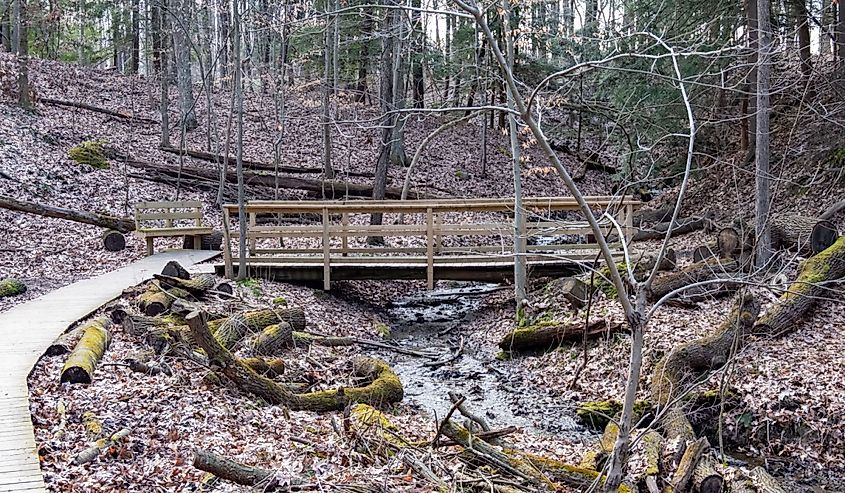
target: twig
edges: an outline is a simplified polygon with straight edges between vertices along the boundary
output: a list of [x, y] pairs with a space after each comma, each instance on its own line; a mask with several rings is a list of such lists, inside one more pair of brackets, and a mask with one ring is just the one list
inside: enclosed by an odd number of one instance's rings
[[455, 353], [448, 358], [435, 361], [427, 362], [423, 363], [423, 366], [428, 367], [436, 367], [451, 363], [458, 359], [462, 355], [464, 347], [464, 336], [462, 335], [460, 339], [459, 347]]
[[431, 443], [432, 448], [437, 448], [443, 425], [448, 422], [453, 414], [461, 404], [465, 401], [465, 397], [462, 396], [453, 404], [443, 420], [439, 426], [438, 426], [436, 434], [434, 438]]

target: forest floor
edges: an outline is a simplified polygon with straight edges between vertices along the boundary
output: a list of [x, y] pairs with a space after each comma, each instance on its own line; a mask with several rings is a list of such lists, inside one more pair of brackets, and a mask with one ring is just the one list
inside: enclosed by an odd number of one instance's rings
[[[387, 491], [427, 491], [425, 484], [392, 462], [365, 463], [351, 453], [351, 444], [332, 427], [336, 414], [290, 413], [257, 403], [231, 387], [207, 384], [203, 370], [187, 365], [174, 368], [174, 375], [142, 376], [117, 365], [139, 342], [119, 329], [92, 386], [58, 385], [61, 358], [42, 358], [30, 379], [37, 442], [45, 446], [44, 471], [52, 491], [184, 491], [200, 485], [205, 476], [189, 464], [193, 447], [211, 449], [243, 462], [277, 468], [292, 477], [308, 476], [328, 485], [349, 482], [382, 483]], [[724, 412], [723, 442], [749, 460], [797, 481], [838, 491], [845, 472], [845, 320], [840, 299], [822, 302], [799, 331], [781, 339], [753, 341], [727, 368], [702, 385], [709, 388], [727, 387], [738, 400]], [[494, 356], [499, 339], [514, 326], [514, 308], [508, 289], [489, 294], [443, 339], [403, 339], [410, 345], [433, 341], [446, 351], [461, 336], [468, 354], [454, 365], [433, 371], [430, 382], [441, 394], [488, 371], [501, 376], [495, 384], [484, 383], [474, 392], [466, 388], [472, 408], [486, 413], [494, 427], [506, 427], [519, 418], [519, 431], [507, 439], [512, 446], [576, 464], [597, 437], [572, 421], [575, 405], [583, 401], [620, 397], [628, 367], [629, 337], [619, 335], [587, 344], [588, 365], [574, 378], [584, 356], [581, 344], [543, 354], [499, 362]], [[37, 113], [25, 113], [0, 97], [0, 194], [61, 206], [128, 216], [135, 201], [175, 198], [175, 187], [129, 177], [133, 170], [116, 161], [108, 170], [91, 170], [67, 158], [67, 149], [83, 141], [101, 139], [135, 159], [177, 166], [179, 157], [160, 151], [158, 127], [82, 110], [39, 104]], [[0, 277], [21, 277], [31, 288], [22, 296], [0, 299], [0, 310], [71, 282], [122, 266], [144, 255], [143, 243], [128, 235], [124, 252], [104, 252], [97, 227], [0, 210], [0, 232], [7, 241], [0, 251]], [[394, 303], [425, 288], [421, 283], [342, 282], [329, 294], [299, 286], [261, 281], [236, 286], [248, 306], [266, 306], [278, 295], [305, 309], [310, 329], [333, 334], [379, 338], [378, 322], [391, 323]], [[478, 162], [479, 128], [471, 123], [446, 132], [431, 147], [413, 180], [417, 190], [463, 197], [511, 195], [512, 185], [507, 136], [490, 131], [487, 177], [482, 177]], [[140, 79], [53, 62], [34, 61], [31, 74], [39, 96], [92, 104], [158, 120], [156, 85]], [[776, 165], [782, 209], [816, 215], [842, 196], [842, 186], [816, 129], [802, 127], [791, 137], [810, 149], [791, 145]], [[749, 174], [739, 151], [703, 162], [684, 210], [726, 220], [752, 208]], [[647, 330], [643, 390], [656, 360], [679, 343], [708, 334], [727, 312], [730, 300], [715, 300], [688, 307], [666, 307], [659, 309]], [[306, 84], [290, 94], [281, 164], [320, 166], [319, 99]], [[378, 131], [371, 126], [345, 125], [335, 131], [334, 153], [341, 178], [364, 183], [366, 178], [344, 177], [344, 173], [373, 171]], [[331, 388], [348, 381], [347, 361], [361, 349], [351, 348], [297, 349], [288, 359], [295, 373], [311, 375], [320, 387]], [[271, 162], [275, 127], [270, 98], [250, 93], [245, 110], [245, 157]], [[85, 465], [69, 465], [89, 440], [81, 415], [93, 411], [108, 429], [133, 428], [126, 452]], [[431, 439], [435, 425], [427, 388], [406, 388], [407, 398], [389, 414], [403, 434], [416, 439]], [[534, 144], [526, 141], [525, 188], [528, 195], [556, 195], [564, 192]], [[544, 281], [537, 280], [533, 300], [538, 315], [548, 312], [559, 318], [576, 317], [563, 300], [545, 294]], [[441, 122], [431, 117], [409, 120], [406, 132], [409, 152]], [[180, 189], [179, 198], [203, 200], [206, 224], [221, 224], [212, 193]], [[206, 148], [206, 99], [198, 98], [200, 128], [186, 135], [188, 149]], [[711, 239], [712, 233], [697, 232], [672, 241], [684, 264], [693, 248]], [[613, 187], [609, 176], [591, 171], [581, 185], [586, 194], [608, 194]], [[363, 119], [377, 115], [372, 107], [343, 102], [338, 119]], [[618, 306], [601, 296], [592, 308], [594, 316], [621, 321]], [[213, 94], [217, 127], [226, 131], [227, 92]], [[495, 394], [508, 413], [485, 408], [485, 398]], [[391, 185], [401, 185], [404, 169], [390, 170]], [[404, 366], [407, 362], [379, 352], [365, 350]], [[669, 188], [654, 202], [663, 204], [674, 196]], [[238, 487], [220, 484], [215, 491], [241, 491]], [[784, 110], [781, 125], [789, 127], [793, 117]], [[647, 241], [637, 247], [647, 252], [657, 245]], [[758, 293], [770, 304], [776, 298], [762, 290]], [[0, 53], [0, 69], [13, 59]], [[836, 126], [827, 133], [835, 141], [840, 132]], [[841, 231], [845, 227], [841, 214], [835, 218]], [[282, 198], [302, 196], [284, 191]], [[163, 241], [156, 248], [178, 245]], [[170, 139], [178, 146], [178, 131]], [[170, 105], [176, 109], [175, 90]]]

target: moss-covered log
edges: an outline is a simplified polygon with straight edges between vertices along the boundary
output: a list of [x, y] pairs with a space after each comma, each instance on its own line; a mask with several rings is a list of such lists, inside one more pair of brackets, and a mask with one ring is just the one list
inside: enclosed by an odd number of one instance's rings
[[[604, 430], [610, 421], [622, 411], [623, 403], [618, 400], [605, 400], [601, 401], [589, 401], [581, 403], [576, 406], [576, 417], [585, 425], [596, 430]], [[634, 407], [634, 413], [636, 417], [641, 417], [647, 414], [653, 414], [654, 407], [649, 401], [643, 400], [636, 400]]]
[[[616, 298], [617, 294], [616, 288], [610, 280], [611, 276], [609, 266], [603, 265], [594, 276], [586, 275], [585, 280], [592, 278], [593, 288], [602, 291], [608, 298]], [[635, 261], [633, 267], [633, 274], [635, 279], [640, 282], [646, 279], [653, 269], [657, 259], [657, 255], [647, 255]], [[677, 261], [677, 255], [674, 249], [669, 248], [659, 264], [658, 271], [662, 272], [675, 270]], [[623, 273], [623, 280], [627, 281], [627, 274], [628, 266], [626, 262], [620, 262], [616, 264], [619, 273]]]
[[623, 330], [623, 325], [619, 323], [609, 323], [603, 319], [596, 319], [587, 324], [577, 321], [567, 322], [549, 321], [515, 329], [504, 336], [498, 345], [502, 350], [511, 352], [530, 351], [542, 351], [554, 349], [565, 343], [574, 343], [581, 342], [585, 336], [585, 330], [587, 339], [592, 339], [609, 335]]
[[46, 350], [45, 354], [48, 356], [55, 356], [69, 353], [76, 345], [84, 333], [85, 326], [81, 326], [64, 333], [57, 337]]
[[275, 378], [284, 374], [285, 368], [284, 360], [280, 358], [271, 358], [251, 357], [249, 358], [242, 358], [240, 361], [258, 374], [270, 378]]
[[240, 360], [232, 355], [211, 333], [202, 312], [194, 312], [186, 318], [194, 340], [206, 353], [210, 363], [242, 390], [257, 396], [272, 404], [284, 405], [292, 409], [318, 411], [342, 410], [348, 403], [357, 402], [377, 406], [399, 402], [404, 396], [402, 385], [398, 377], [384, 361], [365, 357], [356, 358], [353, 363], [353, 374], [369, 382], [361, 387], [344, 388], [303, 394], [296, 394], [269, 379], [258, 374]]
[[254, 340], [252, 344], [252, 349], [255, 354], [267, 356], [278, 355], [285, 349], [293, 346], [292, 328], [288, 322], [282, 322], [268, 326], [261, 331]]
[[27, 288], [25, 284], [21, 281], [16, 279], [10, 278], [0, 280], [0, 298], [19, 295], [25, 293]]
[[222, 345], [228, 349], [241, 340], [249, 333], [256, 333], [271, 325], [283, 322], [290, 324], [291, 328], [296, 331], [305, 331], [306, 321], [304, 311], [300, 308], [277, 308], [243, 312], [235, 314], [225, 319], [212, 321], [208, 323], [210, 329], [215, 332], [215, 335]]
[[69, 356], [61, 372], [61, 383], [91, 383], [95, 369], [109, 345], [111, 338], [108, 328], [110, 323], [107, 318], [98, 318], [90, 321], [85, 325], [84, 333], [74, 349]]
[[698, 282], [722, 279], [729, 283], [735, 272], [739, 271], [740, 263], [735, 259], [719, 259], [711, 258], [690, 265], [679, 271], [661, 275], [654, 280], [647, 294], [647, 298], [651, 301], [655, 301], [672, 292]]
[[835, 298], [840, 296], [834, 287], [829, 286], [829, 282], [845, 278], [845, 236], [842, 236], [832, 245], [820, 253], [808, 259], [801, 265], [798, 277], [781, 297], [775, 305], [771, 307], [757, 323], [755, 327], [755, 332], [774, 336], [790, 332], [796, 329], [804, 317], [816, 304], [821, 299]]
[[[446, 420], [442, 424], [440, 429], [441, 433], [462, 446], [467, 454], [475, 460], [493, 467], [506, 474], [514, 475], [521, 479], [529, 482], [535, 486], [547, 489], [556, 489], [556, 483], [561, 483], [578, 488], [586, 488], [598, 478], [599, 473], [593, 470], [585, 469], [540, 456], [512, 450], [504, 451], [484, 441], [477, 437], [464, 427], [452, 420]], [[621, 493], [629, 493], [634, 491], [629, 485], [623, 485], [617, 491]]]

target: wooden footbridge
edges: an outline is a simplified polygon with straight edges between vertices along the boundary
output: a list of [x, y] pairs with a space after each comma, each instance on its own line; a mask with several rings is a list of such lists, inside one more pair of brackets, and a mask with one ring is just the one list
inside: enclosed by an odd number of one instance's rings
[[[522, 223], [514, 224], [514, 199], [474, 199], [307, 201], [251, 201], [244, 205], [244, 260], [249, 276], [285, 281], [321, 281], [327, 290], [332, 280], [385, 279], [425, 279], [431, 289], [436, 279], [498, 281], [513, 275], [515, 237], [521, 242], [528, 269], [536, 275], [562, 275], [581, 269], [584, 262], [592, 262], [598, 254], [598, 245], [576, 201], [571, 197], [532, 197], [523, 199]], [[605, 235], [616, 239], [610, 245], [621, 256], [620, 234], [629, 240], [633, 233], [633, 211], [641, 205], [630, 196], [586, 198]], [[218, 273], [233, 277], [239, 266], [241, 225], [238, 204], [226, 204], [224, 208], [224, 264], [217, 266]]]

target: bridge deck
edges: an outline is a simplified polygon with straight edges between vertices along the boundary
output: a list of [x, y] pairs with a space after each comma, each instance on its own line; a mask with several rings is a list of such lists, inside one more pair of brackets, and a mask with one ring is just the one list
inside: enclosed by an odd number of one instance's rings
[[96, 311], [99, 307], [121, 295], [125, 288], [141, 283], [160, 271], [168, 261], [175, 260], [187, 267], [214, 257], [220, 252], [191, 250], [175, 250], [161, 253], [142, 259], [120, 269], [58, 289], [0, 314], [0, 332], [4, 337], [4, 343], [0, 348], [0, 492], [46, 492], [40, 467], [29, 405], [29, 394], [27, 379], [34, 365], [52, 341], [72, 324]]

